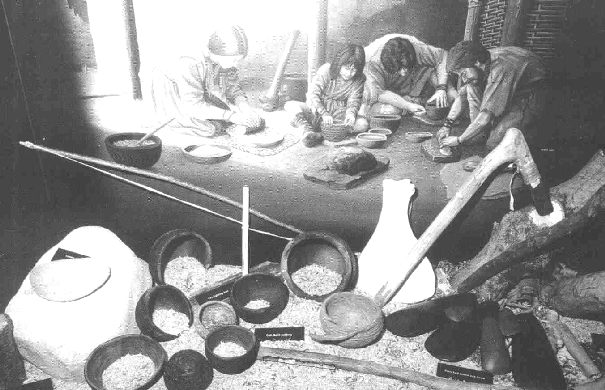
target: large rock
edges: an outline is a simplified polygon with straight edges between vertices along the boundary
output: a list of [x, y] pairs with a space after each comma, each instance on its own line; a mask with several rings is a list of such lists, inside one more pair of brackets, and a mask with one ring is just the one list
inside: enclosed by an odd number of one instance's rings
[[102, 286], [89, 295], [76, 300], [65, 302], [47, 300], [36, 293], [33, 288], [28, 274], [17, 293], [8, 304], [5, 312], [12, 318], [14, 325], [14, 336], [22, 356], [51, 376], [59, 379], [68, 380], [84, 381], [83, 369], [86, 359], [95, 347], [112, 338], [127, 333], [139, 333], [134, 316], [136, 304], [140, 297], [152, 284], [147, 264], [141, 260], [112, 232], [100, 227], [89, 226], [76, 229], [68, 234], [65, 238], [46, 252], [35, 265], [49, 264], [57, 250], [61, 249], [85, 255], [109, 267], [111, 274]]

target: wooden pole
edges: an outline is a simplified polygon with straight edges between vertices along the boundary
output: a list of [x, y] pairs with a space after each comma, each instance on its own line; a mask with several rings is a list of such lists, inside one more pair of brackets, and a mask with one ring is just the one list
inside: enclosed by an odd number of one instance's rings
[[278, 348], [260, 347], [257, 357], [258, 360], [282, 361], [293, 360], [299, 362], [310, 364], [320, 364], [345, 370], [395, 379], [406, 382], [414, 383], [431, 389], [440, 390], [522, 390], [516, 386], [469, 383], [438, 377], [409, 369], [390, 366], [370, 361], [360, 360], [321, 353]]
[[249, 187], [245, 185], [242, 192], [243, 193], [243, 197], [242, 201], [243, 205], [242, 212], [242, 275], [247, 275], [249, 266], [249, 213]]
[[326, 0], [312, 0], [310, 3], [311, 9], [307, 32], [308, 36], [308, 72], [307, 76], [309, 86], [317, 69], [326, 62], [327, 25], [328, 19], [327, 11], [328, 1]]
[[[63, 151], [33, 144], [34, 143], [21, 141], [20, 145], [28, 148], [34, 150], [42, 151], [62, 157], [70, 158], [75, 160], [93, 164], [154, 179], [176, 185], [235, 207], [242, 209], [243, 205], [228, 198], [191, 184], [171, 177], [146, 170], [115, 163], [100, 159]], [[293, 226], [276, 220], [254, 209], [250, 209], [250, 213], [266, 221], [295, 233], [300, 234], [304, 231]]]
[[481, 12], [481, 4], [480, 0], [468, 0], [468, 7], [467, 16], [464, 35], [464, 40], [474, 40], [478, 38], [478, 29]]
[[524, 32], [529, 0], [508, 0], [502, 29], [501, 46], [517, 46], [521, 44]]
[[296, 41], [300, 33], [299, 30], [293, 30], [291, 33], [288, 41], [280, 59], [271, 85], [264, 95], [261, 95], [260, 99], [262, 104], [262, 108], [266, 111], [274, 111], [278, 105], [278, 93], [284, 77], [286, 66]]
[[124, 19], [124, 23], [126, 32], [126, 45], [129, 62], [129, 70], [133, 99], [142, 99], [142, 95], [141, 82], [139, 77], [140, 65], [140, 60], [135, 17], [133, 4], [132, 0], [123, 0], [122, 7], [122, 15]]

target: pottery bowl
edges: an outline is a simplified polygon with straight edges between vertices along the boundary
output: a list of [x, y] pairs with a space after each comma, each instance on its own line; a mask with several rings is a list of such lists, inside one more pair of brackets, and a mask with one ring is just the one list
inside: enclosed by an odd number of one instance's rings
[[388, 137], [388, 136], [392, 135], [393, 132], [389, 129], [385, 128], [381, 128], [379, 127], [377, 128], [373, 128], [368, 131], [368, 133], [377, 134], [382, 134]]
[[169, 309], [186, 315], [189, 320], [189, 327], [193, 326], [194, 317], [193, 310], [190, 302], [183, 292], [175, 287], [168, 285], [156, 285], [145, 292], [141, 297], [137, 303], [135, 311], [135, 319], [138, 326], [142, 333], [149, 336], [158, 341], [167, 341], [175, 339], [178, 335], [167, 333], [154, 323], [153, 318], [154, 311], [158, 309]]
[[397, 131], [401, 123], [401, 115], [391, 114], [375, 114], [370, 117], [370, 128], [386, 128], [390, 130], [394, 133]]
[[150, 251], [149, 260], [150, 271], [155, 284], [165, 284], [164, 275], [167, 266], [170, 261], [179, 257], [192, 257], [198, 260], [204, 267], [208, 268], [212, 266], [212, 250], [210, 244], [203, 236], [198, 233], [188, 229], [174, 229], [163, 234], [156, 239]]
[[199, 335], [204, 338], [212, 331], [220, 326], [231, 325], [236, 325], [238, 322], [238, 318], [234, 308], [229, 304], [225, 302], [212, 300], [201, 305], [199, 313], [200, 326], [198, 330]]
[[[248, 322], [258, 324], [266, 323], [277, 317], [286, 307], [289, 300], [289, 290], [279, 277], [271, 275], [256, 273], [243, 276], [232, 285], [230, 299], [236, 313], [240, 318]], [[251, 306], [252, 303], [259, 303], [268, 305], [256, 308]]]
[[108, 390], [103, 384], [103, 373], [109, 366], [117, 360], [127, 355], [133, 355], [142, 354], [150, 358], [154, 365], [154, 374], [143, 384], [138, 387], [133, 387], [133, 390], [142, 390], [147, 389], [154, 385], [160, 377], [164, 364], [167, 359], [167, 353], [159, 343], [148, 336], [135, 334], [129, 334], [116, 337], [100, 345], [94, 349], [87, 359], [84, 370], [84, 377], [89, 386], [94, 390]]
[[213, 369], [209, 362], [200, 352], [189, 349], [184, 349], [177, 352], [171, 357], [165, 365], [163, 377], [167, 390], [203, 390], [209, 387], [213, 379], [214, 375]]
[[385, 144], [387, 139], [387, 135], [367, 132], [365, 133], [361, 133], [356, 136], [356, 138], [358, 145], [368, 148], [382, 148]]
[[[358, 268], [357, 259], [346, 241], [335, 235], [321, 231], [312, 231], [298, 235], [286, 245], [282, 253], [281, 262], [281, 274], [288, 288], [297, 296], [321, 302], [330, 295], [335, 292], [343, 291], [355, 283], [357, 278]], [[292, 275], [301, 269], [313, 265], [317, 265], [339, 274], [341, 278], [340, 282], [332, 292], [317, 294], [311, 291], [306, 291], [293, 280]]]
[[[259, 348], [259, 344], [253, 332], [243, 327], [235, 325], [231, 325], [218, 328], [211, 332], [207, 337], [205, 341], [205, 355], [212, 366], [218, 371], [225, 374], [237, 374], [243, 372], [254, 364]], [[239, 345], [245, 351], [242, 355], [236, 356], [222, 356], [214, 351], [222, 343], [233, 343]]]
[[141, 145], [136, 145], [137, 141], [144, 137], [145, 133], [133, 132], [126, 132], [109, 135], [105, 139], [105, 145], [112, 159], [117, 163], [142, 168], [147, 168], [152, 166], [159, 160], [162, 149], [162, 143], [160, 138], [154, 135], [150, 137]]

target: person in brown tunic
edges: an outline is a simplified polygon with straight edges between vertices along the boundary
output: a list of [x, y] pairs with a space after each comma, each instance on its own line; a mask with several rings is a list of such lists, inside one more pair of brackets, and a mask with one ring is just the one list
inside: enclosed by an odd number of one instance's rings
[[[441, 145], [452, 147], [484, 139], [488, 152], [499, 144], [509, 128], [515, 127], [521, 130], [530, 146], [535, 142], [538, 134], [538, 122], [544, 114], [548, 92], [546, 67], [540, 57], [528, 50], [517, 47], [496, 47], [488, 50], [477, 41], [461, 41], [450, 50], [448, 60], [448, 71], [460, 73], [469, 71], [482, 73], [485, 81], [485, 87], [479, 107], [479, 112], [459, 137], [450, 135], [452, 122], [449, 116], [438, 133]], [[479, 88], [478, 84], [469, 86], [469, 90]]]
[[237, 26], [227, 26], [214, 32], [210, 35], [204, 55], [199, 58], [189, 57], [181, 57], [153, 70], [151, 82], [151, 98], [156, 114], [167, 119], [174, 118], [178, 128], [183, 132], [199, 136], [212, 136], [231, 123], [249, 127], [254, 127], [260, 123], [260, 116], [249, 106], [247, 98], [240, 86], [237, 66], [247, 54], [248, 50], [247, 38], [243, 30]]
[[363, 46], [351, 44], [345, 47], [335, 55], [331, 63], [326, 63], [318, 69], [308, 89], [306, 103], [294, 101], [287, 101], [283, 108], [293, 116], [292, 125], [303, 128], [303, 143], [308, 146], [312, 146], [322, 141], [322, 137], [319, 132], [321, 123], [330, 125], [335, 122], [340, 122], [350, 126], [354, 126], [362, 100], [365, 77], [363, 71], [365, 63], [365, 56]]

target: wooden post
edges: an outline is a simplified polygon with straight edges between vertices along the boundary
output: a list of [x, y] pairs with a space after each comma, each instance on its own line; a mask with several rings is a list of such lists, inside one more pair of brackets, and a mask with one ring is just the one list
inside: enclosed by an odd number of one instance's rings
[[123, 9], [122, 14], [124, 19], [124, 23], [126, 31], [126, 45], [129, 62], [129, 70], [133, 99], [142, 99], [141, 81], [139, 77], [140, 65], [140, 59], [137, 38], [136, 22], [134, 13], [133, 0], [124, 0], [122, 4]]
[[501, 46], [518, 46], [522, 42], [525, 26], [525, 24], [528, 7], [530, 0], [508, 0], [503, 24], [501, 42]]
[[464, 35], [464, 40], [473, 40], [478, 38], [478, 29], [481, 12], [481, 0], [468, 0], [468, 7], [467, 16]]
[[308, 23], [308, 76], [308, 83], [310, 84], [316, 71], [326, 60], [327, 23], [327, 12], [328, 0], [314, 0], [310, 2], [311, 10]]

